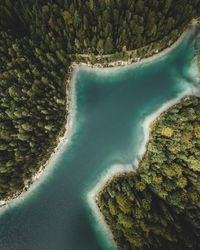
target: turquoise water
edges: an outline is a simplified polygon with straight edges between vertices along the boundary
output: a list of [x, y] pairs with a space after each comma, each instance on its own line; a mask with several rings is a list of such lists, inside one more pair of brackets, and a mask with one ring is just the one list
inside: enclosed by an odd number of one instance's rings
[[64, 145], [60, 154], [48, 176], [39, 182], [38, 186], [33, 191], [28, 193], [23, 201], [10, 205], [6, 210], [2, 210], [0, 217], [0, 250], [104, 250], [113, 249], [108, 237], [102, 232], [87, 201], [86, 194], [97, 182], [104, 171], [114, 164], [126, 164], [132, 162], [136, 156], [138, 148], [138, 143], [143, 139], [143, 133], [141, 125], [145, 117], [153, 112], [166, 102], [172, 99], [190, 87], [198, 84], [193, 65], [194, 54], [194, 42], [196, 29], [192, 29], [186, 36], [181, 44], [165, 56], [149, 63], [123, 68], [98, 71], [86, 68], [80, 67], [74, 79], [76, 96], [74, 106], [76, 110], [74, 121], [77, 125], [73, 131], [70, 144]]

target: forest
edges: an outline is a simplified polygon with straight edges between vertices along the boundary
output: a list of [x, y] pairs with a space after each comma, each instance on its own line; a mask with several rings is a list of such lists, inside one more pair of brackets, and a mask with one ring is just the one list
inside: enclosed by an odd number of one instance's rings
[[127, 250], [132, 249], [137, 250], [185, 250], [190, 249], [195, 250], [200, 249], [200, 97], [186, 97], [179, 103], [172, 107], [161, 115], [151, 126], [150, 138], [147, 147], [146, 152], [139, 164], [138, 169], [134, 172], [124, 174], [120, 174], [112, 179], [102, 190], [98, 195], [98, 205], [105, 218], [106, 221], [110, 227], [119, 249]]
[[[0, 7], [0, 120], [0, 200], [8, 199], [15, 196], [21, 192], [34, 174], [47, 160], [57, 144], [57, 139], [64, 131], [64, 126], [68, 119], [68, 112], [66, 108], [68, 83], [66, 83], [68, 68], [73, 61], [81, 61], [80, 54], [91, 54], [94, 56], [86, 59], [95, 61], [98, 55], [115, 54], [119, 57], [123, 56], [123, 52], [154, 44], [160, 45], [158, 41], [162, 41], [162, 46], [167, 47], [170, 40], [175, 40], [191, 20], [198, 15], [200, 8], [199, 0], [153, 0], [149, 1], [139, 0], [31, 0], [0, 0]], [[142, 56], [146, 56], [144, 51]]]

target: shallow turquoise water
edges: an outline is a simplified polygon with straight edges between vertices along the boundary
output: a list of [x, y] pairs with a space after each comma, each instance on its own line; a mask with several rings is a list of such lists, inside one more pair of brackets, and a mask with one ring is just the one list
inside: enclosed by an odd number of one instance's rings
[[145, 117], [153, 112], [166, 102], [174, 98], [186, 89], [198, 84], [192, 65], [195, 53], [194, 49], [195, 29], [192, 29], [180, 45], [164, 57], [147, 64], [103, 71], [97, 71], [82, 67], [78, 71], [75, 77], [76, 109], [75, 121], [76, 125], [69, 145], [64, 146], [48, 177], [41, 181], [37, 188], [28, 194], [23, 201], [10, 206], [0, 216], [0, 250], [104, 250], [113, 249], [108, 239], [100, 229], [98, 224], [93, 216], [85, 194], [98, 180], [101, 174], [112, 165], [120, 163], [125, 164], [134, 160], [138, 149], [137, 145], [143, 139], [143, 133], [141, 125]]

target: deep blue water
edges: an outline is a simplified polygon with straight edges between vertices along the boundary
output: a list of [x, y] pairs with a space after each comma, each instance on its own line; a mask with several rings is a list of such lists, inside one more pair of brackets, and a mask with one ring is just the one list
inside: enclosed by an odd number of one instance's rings
[[185, 37], [182, 43], [165, 56], [148, 63], [122, 68], [98, 71], [83, 67], [80, 67], [74, 78], [76, 99], [74, 99], [76, 110], [74, 121], [76, 125], [73, 131], [70, 144], [64, 145], [59, 156], [47, 177], [42, 179], [32, 192], [28, 192], [23, 201], [12, 204], [0, 214], [0, 250], [97, 250], [101, 249], [106, 250], [114, 248], [109, 244], [109, 239], [99, 230], [99, 226], [92, 214], [91, 209], [87, 202], [86, 191], [96, 183], [103, 172], [114, 164], [126, 164], [132, 162], [136, 156], [138, 148], [138, 143], [143, 139], [143, 133], [141, 125], [145, 117], [153, 112], [166, 102], [176, 97], [182, 92], [198, 82], [195, 74], [194, 59], [195, 52], [194, 47], [195, 34], [196, 30], [192, 29]]

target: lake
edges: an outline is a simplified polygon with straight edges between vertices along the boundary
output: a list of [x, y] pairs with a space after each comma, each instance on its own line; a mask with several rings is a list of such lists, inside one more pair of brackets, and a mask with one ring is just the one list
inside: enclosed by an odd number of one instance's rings
[[183, 41], [164, 56], [157, 57], [150, 62], [145, 62], [125, 67], [99, 70], [81, 66], [73, 77], [74, 89], [74, 97], [72, 101], [74, 115], [73, 124], [74, 124], [69, 143], [64, 144], [51, 167], [46, 169], [47, 175], [41, 178], [32, 190], [27, 193], [24, 198], [10, 204], [7, 208], [0, 209], [0, 250], [105, 250], [116, 249], [94, 215], [87, 197], [88, 193], [111, 166], [118, 164], [122, 166], [134, 162], [138, 155], [138, 151], [144, 139], [144, 133], [142, 126], [144, 119], [166, 103], [186, 92], [193, 93], [198, 85], [197, 69], [195, 55], [194, 43], [197, 36], [197, 28], [191, 28], [184, 37]]

